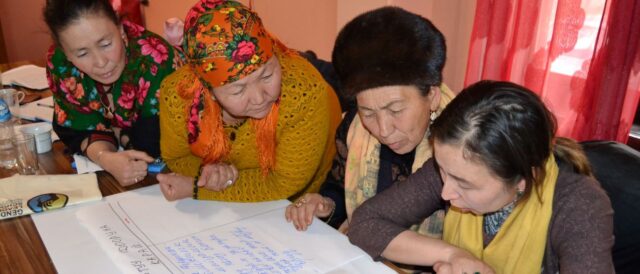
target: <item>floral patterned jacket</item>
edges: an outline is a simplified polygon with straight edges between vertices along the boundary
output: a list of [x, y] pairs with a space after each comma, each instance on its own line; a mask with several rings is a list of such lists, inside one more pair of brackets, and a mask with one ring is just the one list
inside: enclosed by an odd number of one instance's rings
[[[126, 35], [126, 64], [121, 76], [111, 87], [108, 92], [104, 92], [102, 86], [72, 64], [67, 58], [61, 48], [52, 45], [47, 55], [47, 75], [50, 87], [54, 97], [54, 128], [64, 143], [74, 152], [80, 151], [80, 142], [92, 134], [104, 134], [113, 136], [113, 127], [119, 128], [129, 136], [133, 145], [140, 144], [138, 148], [159, 156], [158, 91], [162, 80], [182, 64], [182, 58], [175, 49], [161, 37], [144, 29], [143, 27], [124, 20], [123, 25]], [[113, 109], [108, 110], [109, 102], [108, 93], [112, 95]], [[146, 127], [142, 131], [139, 127]]]

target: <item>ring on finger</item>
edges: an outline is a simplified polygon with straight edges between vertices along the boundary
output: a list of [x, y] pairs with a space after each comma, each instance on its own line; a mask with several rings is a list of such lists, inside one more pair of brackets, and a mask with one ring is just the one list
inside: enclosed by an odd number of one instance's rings
[[225, 184], [225, 187], [228, 187], [233, 184], [233, 178], [232, 180], [231, 178], [227, 180]]
[[300, 198], [295, 204], [295, 207], [298, 208], [300, 207], [308, 201], [304, 198]]

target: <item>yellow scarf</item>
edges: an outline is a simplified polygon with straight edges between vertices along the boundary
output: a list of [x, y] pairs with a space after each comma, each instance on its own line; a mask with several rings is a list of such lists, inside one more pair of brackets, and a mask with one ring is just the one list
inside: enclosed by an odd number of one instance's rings
[[533, 188], [530, 196], [524, 203], [518, 204], [506, 220], [495, 237], [487, 246], [483, 249], [483, 217], [469, 213], [462, 213], [456, 210], [449, 210], [445, 216], [444, 227], [444, 241], [466, 250], [492, 267], [496, 273], [517, 273], [521, 274], [532, 273], [540, 273], [547, 237], [548, 228], [552, 213], [553, 197], [559, 170], [553, 155], [548, 158], [545, 166], [546, 176], [542, 186], [542, 203], [538, 198], [538, 190]]
[[[362, 124], [357, 114], [350, 125], [347, 136], [347, 141], [348, 153], [345, 166], [345, 195], [346, 201], [347, 221], [340, 226], [340, 231], [345, 232], [348, 230], [348, 223], [354, 210], [362, 203], [376, 194], [378, 180], [380, 143]], [[442, 223], [444, 211], [438, 211], [424, 221], [419, 230], [416, 226], [413, 230], [417, 231], [421, 234], [436, 238], [441, 238], [442, 234]], [[421, 167], [426, 161], [432, 157], [432, 149], [429, 143], [427, 133], [416, 149], [415, 158], [412, 167], [412, 173]], [[440, 104], [437, 111], [438, 115], [455, 96], [451, 90], [444, 84], [439, 87], [441, 94]]]

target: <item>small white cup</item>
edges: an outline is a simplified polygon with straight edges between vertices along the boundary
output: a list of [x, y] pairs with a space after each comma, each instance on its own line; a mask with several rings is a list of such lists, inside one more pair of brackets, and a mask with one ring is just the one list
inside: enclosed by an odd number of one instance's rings
[[27, 134], [31, 134], [35, 136], [36, 148], [38, 154], [45, 153], [51, 150], [52, 146], [52, 139], [51, 135], [52, 127], [49, 123], [39, 123], [32, 125], [28, 125], [20, 129], [21, 132]]

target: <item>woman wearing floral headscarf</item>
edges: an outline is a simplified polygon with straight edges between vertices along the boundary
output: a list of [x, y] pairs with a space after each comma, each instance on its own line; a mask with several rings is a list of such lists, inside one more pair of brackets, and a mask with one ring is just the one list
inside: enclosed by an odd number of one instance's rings
[[[160, 154], [159, 145], [158, 101], [157, 94], [162, 79], [176, 69], [181, 61], [174, 48], [159, 36], [147, 31], [141, 26], [125, 21], [121, 22], [107, 0], [48, 0], [44, 12], [44, 17], [55, 42], [47, 54], [47, 75], [55, 103], [53, 128], [73, 154], [81, 152], [114, 176], [121, 185], [135, 184], [147, 175], [147, 164]], [[119, 146], [125, 147], [125, 151], [117, 152]]]
[[307, 192], [317, 191], [330, 168], [335, 149], [333, 141], [335, 130], [340, 120], [340, 106], [335, 93], [313, 66], [296, 52], [288, 49], [267, 32], [256, 14], [239, 3], [232, 1], [208, 1], [202, 0], [192, 8], [186, 18], [183, 44], [189, 65], [181, 68], [164, 80], [161, 88], [160, 115], [162, 156], [174, 173], [157, 175], [162, 190], [168, 201], [192, 196], [199, 199], [252, 202], [296, 197]]

